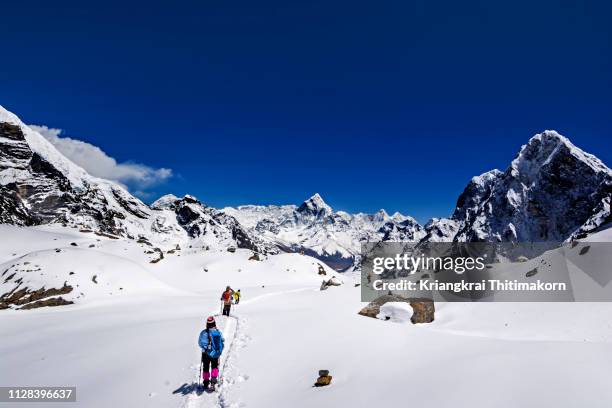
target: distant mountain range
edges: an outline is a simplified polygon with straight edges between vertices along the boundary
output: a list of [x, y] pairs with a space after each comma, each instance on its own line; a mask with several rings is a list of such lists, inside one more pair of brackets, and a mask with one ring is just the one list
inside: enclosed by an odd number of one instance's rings
[[546, 131], [531, 138], [505, 171], [494, 170], [472, 178], [458, 199], [456, 207], [450, 218], [433, 219], [421, 226], [414, 218], [397, 213], [390, 215], [381, 210], [374, 214], [353, 214], [333, 210], [317, 193], [299, 205], [267, 206], [246, 205], [215, 210], [189, 195], [181, 198], [168, 194], [148, 206], [116, 183], [94, 177], [65, 157], [41, 135], [20, 121], [18, 117], [0, 107], [0, 223], [28, 226], [52, 223], [59, 223], [100, 234], [145, 241], [163, 250], [181, 244], [211, 249], [246, 248], [258, 253], [301, 252], [315, 256], [338, 270], [350, 269], [358, 259], [361, 243], [368, 241], [489, 241], [530, 242], [571, 240], [608, 227], [611, 223], [612, 171], [596, 157], [581, 150], [555, 131]]

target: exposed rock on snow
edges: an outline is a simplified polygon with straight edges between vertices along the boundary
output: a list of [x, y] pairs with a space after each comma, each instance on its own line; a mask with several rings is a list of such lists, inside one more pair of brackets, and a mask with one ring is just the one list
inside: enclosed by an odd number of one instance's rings
[[[342, 283], [339, 279], [334, 276], [333, 276], [328, 280], [323, 280], [321, 285], [320, 290], [325, 290], [329, 287], [334, 286], [340, 286], [343, 284]], [[320, 272], [319, 270], [319, 274], [321, 274]]]
[[[383, 295], [371, 302], [358, 313], [359, 315], [375, 318], [383, 318], [383, 320], [391, 320], [404, 321], [405, 313], [405, 308], [397, 304], [402, 303], [410, 306], [412, 310], [410, 321], [415, 324], [418, 323], [430, 323], [434, 321], [435, 309], [433, 300], [424, 298], [407, 298], [397, 295]], [[383, 307], [389, 303], [391, 305], [386, 308]]]
[[333, 278], [331, 278], [327, 281], [327, 285], [330, 286], [340, 286], [342, 283], [339, 279], [334, 276], [331, 277]]
[[411, 322], [415, 324], [418, 323], [430, 323], [434, 321], [435, 309], [434, 303], [432, 299], [419, 298], [414, 299], [410, 299], [410, 305], [414, 312], [411, 318]]
[[379, 315], [381, 306], [387, 303], [392, 302], [394, 303], [401, 302], [409, 303], [409, 299], [396, 295], [383, 295], [371, 302], [358, 313], [363, 316], [375, 318]]
[[[26, 310], [46, 306], [54, 306], [70, 304], [74, 302], [65, 300], [61, 297], [55, 297], [59, 295], [67, 294], [73, 291], [73, 287], [66, 283], [60, 288], [51, 288], [47, 289], [44, 287], [34, 290], [26, 287], [22, 288], [18, 285], [11, 291], [0, 296], [0, 309], [4, 309], [8, 308], [12, 305], [21, 306], [20, 308]], [[9, 282], [15, 275], [13, 274], [6, 279], [4, 283]], [[18, 278], [15, 282], [20, 283]]]
[[318, 274], [321, 275], [326, 275], [326, 272], [324, 267], [319, 263], [318, 264]]
[[316, 387], [320, 387], [329, 385], [331, 383], [332, 377], [329, 373], [329, 370], [319, 370], [319, 376], [316, 381], [314, 385]]

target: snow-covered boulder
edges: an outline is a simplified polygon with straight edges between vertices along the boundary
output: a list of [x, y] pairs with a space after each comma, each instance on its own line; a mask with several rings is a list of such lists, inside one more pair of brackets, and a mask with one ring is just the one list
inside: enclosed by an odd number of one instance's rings
[[413, 314], [413, 310], [409, 303], [403, 302], [388, 302], [380, 307], [380, 311], [377, 315], [376, 318], [383, 320], [389, 320], [393, 322], [400, 323], [410, 322]]
[[330, 286], [340, 286], [342, 283], [337, 277], [333, 276], [327, 281], [327, 285]]
[[320, 290], [325, 290], [329, 287], [334, 286], [340, 286], [342, 285], [342, 281], [340, 281], [337, 277], [333, 276], [328, 280], [323, 280], [321, 285]]
[[396, 303], [401, 302], [409, 303], [409, 299], [396, 295], [383, 295], [371, 302], [358, 313], [363, 316], [369, 317], [376, 318], [380, 311], [381, 306], [387, 303], [392, 302]]
[[[397, 295], [383, 295], [371, 302], [358, 313], [363, 316], [375, 318], [383, 318], [383, 320], [390, 320], [392, 314], [397, 320], [405, 318], [405, 314], [401, 309], [411, 308], [410, 322], [415, 323], [430, 323], [434, 321], [435, 309], [433, 300], [424, 298], [407, 298]], [[388, 304], [391, 305], [386, 308], [384, 307]], [[389, 315], [389, 319], [385, 318]]]

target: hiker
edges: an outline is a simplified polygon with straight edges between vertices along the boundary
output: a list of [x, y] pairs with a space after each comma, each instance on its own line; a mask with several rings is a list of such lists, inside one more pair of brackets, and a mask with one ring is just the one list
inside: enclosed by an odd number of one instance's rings
[[229, 317], [230, 313], [231, 305], [234, 298], [234, 291], [229, 287], [231, 286], [227, 286], [225, 291], [222, 294], [220, 299], [223, 303], [223, 305], [222, 314]]
[[238, 289], [234, 294], [234, 302], [237, 306], [238, 305], [240, 300], [241, 294], [240, 289]]
[[202, 355], [201, 359], [203, 368], [202, 373], [203, 385], [206, 390], [214, 391], [219, 375], [219, 359], [222, 353], [224, 345], [224, 339], [222, 334], [216, 327], [216, 323], [213, 316], [208, 316], [206, 323], [206, 329], [200, 333], [198, 343], [202, 351]]

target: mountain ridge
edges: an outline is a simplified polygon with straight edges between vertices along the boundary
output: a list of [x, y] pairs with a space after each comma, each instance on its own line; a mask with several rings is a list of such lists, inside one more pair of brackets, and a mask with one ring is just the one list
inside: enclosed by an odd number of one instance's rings
[[19, 120], [17, 116], [0, 107], [0, 222], [25, 226], [49, 223], [60, 223], [78, 228], [131, 239], [142, 239], [161, 247], [173, 247], [179, 244], [224, 250], [232, 247], [245, 248], [259, 253], [301, 252], [315, 256], [339, 270], [345, 270], [359, 264], [361, 243], [371, 241], [409, 241], [413, 242], [462, 241], [563, 241], [579, 238], [610, 224], [610, 199], [612, 195], [612, 171], [594, 155], [584, 152], [559, 133], [549, 130], [535, 135], [522, 147], [505, 171], [495, 169], [473, 177], [458, 198], [453, 213], [447, 218], [433, 218], [422, 226], [412, 217], [396, 212], [391, 216], [383, 209], [371, 214], [334, 211], [317, 192], [299, 205], [247, 205], [218, 209], [208, 206], [192, 195], [180, 198], [169, 193], [148, 206], [116, 183], [94, 177], [65, 157], [42, 136]]

